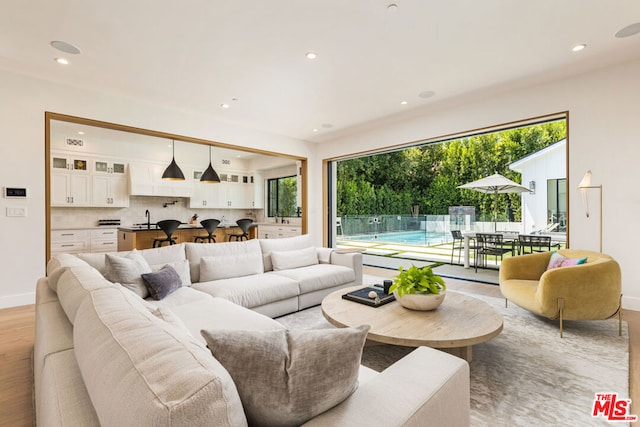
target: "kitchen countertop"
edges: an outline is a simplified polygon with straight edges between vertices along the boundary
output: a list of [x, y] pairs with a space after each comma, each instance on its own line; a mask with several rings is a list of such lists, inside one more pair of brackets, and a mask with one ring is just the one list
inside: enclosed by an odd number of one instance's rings
[[[151, 228], [142, 227], [136, 226], [121, 226], [117, 227], [119, 231], [136, 232], [161, 231], [161, 229], [154, 224], [151, 224]], [[178, 230], [191, 229], [204, 229], [200, 224], [183, 224], [179, 226]], [[233, 228], [237, 228], [238, 226], [234, 224], [227, 224], [223, 225], [218, 225], [217, 229], [218, 228], [225, 229]], [[254, 224], [249, 227], [252, 228], [257, 226]]]

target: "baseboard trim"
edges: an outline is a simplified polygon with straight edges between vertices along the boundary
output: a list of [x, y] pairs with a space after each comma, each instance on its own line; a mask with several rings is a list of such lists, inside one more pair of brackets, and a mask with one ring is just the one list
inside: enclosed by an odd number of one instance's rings
[[622, 298], [622, 308], [624, 309], [636, 311], [640, 311], [640, 298], [636, 297], [631, 297], [623, 295]]
[[16, 295], [0, 296], [0, 309], [35, 304], [35, 292], [29, 292], [31, 293], [18, 294]]

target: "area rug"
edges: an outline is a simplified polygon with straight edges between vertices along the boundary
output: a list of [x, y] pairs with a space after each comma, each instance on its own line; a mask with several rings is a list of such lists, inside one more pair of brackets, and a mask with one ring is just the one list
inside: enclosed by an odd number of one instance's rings
[[[623, 321], [623, 337], [618, 336], [618, 319], [602, 321], [564, 321], [564, 339], [559, 337], [558, 322], [540, 318], [512, 304], [505, 308], [503, 299], [472, 295], [492, 305], [504, 316], [504, 328], [501, 334], [488, 342], [473, 347], [473, 359], [470, 364], [471, 410], [472, 426], [572, 426], [629, 425], [618, 422], [612, 424], [601, 416], [594, 418], [592, 412], [596, 393], [617, 393], [619, 399], [629, 399], [628, 372], [629, 360], [627, 324]], [[365, 346], [362, 364], [380, 372], [410, 352], [411, 348], [386, 345]], [[289, 328], [333, 328], [323, 317], [318, 306], [276, 319]]]

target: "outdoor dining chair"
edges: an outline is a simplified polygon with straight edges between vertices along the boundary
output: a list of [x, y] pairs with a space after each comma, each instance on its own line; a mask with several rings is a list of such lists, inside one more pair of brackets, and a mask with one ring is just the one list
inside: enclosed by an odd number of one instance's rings
[[538, 252], [543, 252], [550, 251], [552, 246], [551, 241], [551, 236], [533, 235], [519, 235], [518, 238], [519, 247], [518, 254], [524, 254]]
[[477, 272], [478, 265], [481, 264], [484, 269], [487, 265], [487, 256], [494, 256], [497, 265], [498, 256], [501, 262], [504, 254], [509, 252], [514, 253], [514, 242], [505, 242], [502, 234], [477, 233], [476, 237], [479, 247], [476, 252], [475, 272]]

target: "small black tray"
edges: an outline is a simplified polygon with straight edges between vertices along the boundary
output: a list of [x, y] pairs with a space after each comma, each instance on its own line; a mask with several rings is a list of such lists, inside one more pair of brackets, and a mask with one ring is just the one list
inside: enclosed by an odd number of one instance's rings
[[[342, 298], [359, 303], [374, 307], [378, 307], [393, 301], [395, 300], [395, 296], [392, 294], [385, 294], [382, 285], [373, 285], [356, 290], [342, 295]], [[377, 304], [375, 298], [370, 298], [368, 295], [370, 291], [375, 291], [378, 296], [378, 300]]]

